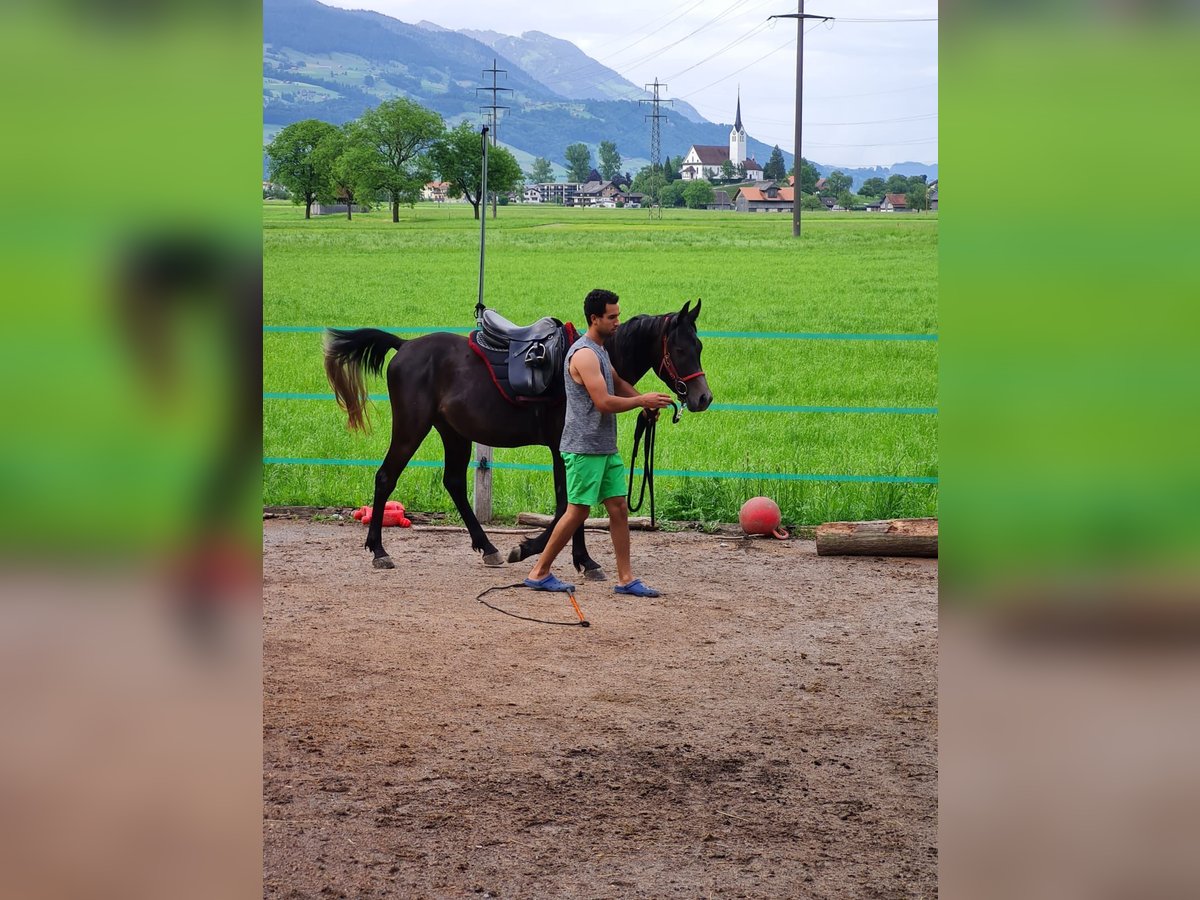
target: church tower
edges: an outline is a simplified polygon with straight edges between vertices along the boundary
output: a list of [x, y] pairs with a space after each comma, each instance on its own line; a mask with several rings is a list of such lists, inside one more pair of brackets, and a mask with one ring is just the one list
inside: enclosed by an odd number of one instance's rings
[[747, 159], [747, 139], [746, 132], [742, 124], [740, 112], [740, 90], [739, 88], [735, 121], [730, 133], [729, 144], [729, 159], [735, 167]]

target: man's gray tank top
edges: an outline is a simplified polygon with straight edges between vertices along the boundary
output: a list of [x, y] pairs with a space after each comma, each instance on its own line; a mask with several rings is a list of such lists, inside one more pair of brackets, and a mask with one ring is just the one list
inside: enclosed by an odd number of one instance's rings
[[609, 393], [615, 393], [611, 363], [605, 349], [584, 334], [569, 348], [564, 363], [564, 372], [566, 395], [566, 410], [564, 427], [560, 447], [561, 452], [588, 454], [611, 454], [617, 452], [617, 431], [616, 414], [599, 412], [585, 386], [575, 382], [571, 376], [569, 366], [575, 352], [582, 347], [591, 348], [596, 355]]

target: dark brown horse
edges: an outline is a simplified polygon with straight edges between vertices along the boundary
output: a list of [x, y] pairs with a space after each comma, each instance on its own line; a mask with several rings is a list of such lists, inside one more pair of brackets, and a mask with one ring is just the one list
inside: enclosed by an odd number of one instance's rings
[[[376, 475], [373, 511], [365, 546], [374, 553], [373, 565], [378, 568], [394, 567], [381, 542], [384, 508], [402, 472], [432, 427], [438, 431], [444, 446], [444, 484], [486, 565], [499, 567], [504, 562], [476, 518], [468, 500], [466, 477], [473, 441], [493, 447], [544, 445], [551, 450], [556, 500], [556, 518], [542, 534], [524, 541], [508, 555], [509, 563], [540, 553], [567, 503], [564, 465], [559, 449], [565, 411], [563, 403], [515, 406], [502, 400], [483, 361], [471, 350], [465, 336], [439, 332], [408, 340], [378, 329], [329, 330], [325, 351], [325, 370], [340, 405], [348, 412], [350, 429], [364, 429], [368, 395], [363, 372], [381, 373], [387, 351], [397, 350], [387, 368], [387, 383], [392, 412], [392, 435], [389, 449]], [[692, 412], [704, 411], [713, 400], [700, 364], [701, 346], [695, 325], [701, 306], [699, 299], [693, 309], [688, 301], [678, 313], [634, 317], [620, 326], [606, 346], [616, 371], [632, 385], [652, 369]], [[582, 526], [573, 538], [573, 563], [589, 579], [604, 579], [600, 566], [587, 554]]]

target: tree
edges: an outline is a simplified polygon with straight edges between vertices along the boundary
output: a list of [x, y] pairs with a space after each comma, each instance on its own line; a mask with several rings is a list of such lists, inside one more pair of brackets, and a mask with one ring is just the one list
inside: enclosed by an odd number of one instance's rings
[[659, 199], [661, 189], [666, 183], [660, 167], [644, 166], [633, 179], [630, 189], [632, 193], [641, 193], [652, 202]]
[[855, 204], [855, 196], [847, 190], [843, 190], [837, 194], [837, 204], [847, 210], [851, 209]]
[[308, 119], [288, 125], [281, 130], [266, 148], [269, 164], [269, 180], [281, 184], [289, 190], [294, 204], [305, 206], [305, 219], [311, 218], [311, 206], [329, 183], [328, 158], [317, 152], [322, 140], [338, 131], [334, 125], [315, 119]]
[[611, 141], [601, 141], [599, 148], [599, 172], [604, 180], [608, 181], [619, 175], [621, 166], [621, 156], [615, 143]]
[[885, 193], [903, 194], [907, 193], [909, 184], [908, 180], [905, 176], [897, 174], [892, 174], [887, 180], [885, 184]]
[[565, 155], [568, 173], [567, 180], [574, 183], [583, 183], [587, 181], [587, 176], [591, 168], [591, 152], [584, 143], [573, 143], [566, 148]]
[[[798, 164], [800, 171], [800, 176], [797, 180], [801, 191], [805, 193], [814, 193], [816, 189], [816, 183], [820, 176], [818, 171], [810, 162], [803, 158], [799, 159]], [[795, 175], [796, 169], [795, 165], [791, 174]]]
[[926, 208], [927, 200], [927, 184], [923, 181], [911, 180], [908, 187], [906, 197], [906, 202], [909, 209], [922, 210]]
[[667, 183], [673, 182], [681, 179], [680, 173], [683, 163], [683, 157], [681, 156], [674, 160], [668, 155], [663, 164], [663, 174]]
[[886, 183], [882, 178], [876, 177], [866, 179], [860, 187], [859, 193], [863, 196], [875, 200], [881, 199], [887, 191]]
[[680, 179], [669, 183], [664, 184], [660, 191], [660, 203], [662, 207], [672, 207], [684, 205], [683, 192], [685, 185]]
[[551, 162], [543, 157], [539, 157], [535, 159], [532, 169], [528, 173], [529, 180], [533, 183], [548, 183], [554, 180]]
[[780, 182], [786, 179], [786, 167], [782, 152], [777, 144], [773, 149], [770, 157], [763, 170], [763, 179]]
[[835, 170], [826, 177], [826, 183], [824, 193], [828, 196], [832, 196], [836, 197], [844, 192], [849, 192], [853, 183], [852, 177], [845, 174], [839, 170]]
[[351, 219], [353, 205], [370, 205], [383, 174], [380, 168], [378, 153], [363, 138], [354, 124], [350, 123], [328, 134], [317, 147], [315, 155], [324, 170], [328, 172], [328, 181], [319, 194], [320, 199], [333, 203], [345, 202], [347, 206], [347, 218]]
[[426, 156], [429, 149], [446, 131], [440, 115], [406, 98], [395, 98], [365, 111], [356, 123], [365, 144], [373, 147], [379, 158], [380, 182], [378, 186], [387, 196], [391, 205], [393, 222], [399, 222], [399, 206], [401, 202], [414, 205], [431, 173]]
[[703, 208], [714, 201], [714, 191], [712, 186], [707, 180], [698, 179], [690, 182], [684, 187], [682, 193], [684, 201], [689, 208]]
[[801, 210], [827, 210], [827, 208], [819, 197], [814, 194], [804, 194], [801, 199]]
[[730, 160], [728, 159], [723, 161], [721, 168], [721, 175], [722, 179], [725, 183], [729, 183], [735, 180], [738, 176], [738, 171]]
[[[463, 122], [448, 132], [430, 149], [430, 160], [442, 180], [448, 183], [447, 194], [451, 198], [465, 197], [474, 208], [474, 216], [477, 220], [480, 216], [482, 164], [482, 147], [480, 135], [469, 123]], [[496, 146], [488, 148], [488, 189], [501, 194], [513, 190], [521, 183], [522, 174], [520, 167], [512, 153], [503, 147]]]

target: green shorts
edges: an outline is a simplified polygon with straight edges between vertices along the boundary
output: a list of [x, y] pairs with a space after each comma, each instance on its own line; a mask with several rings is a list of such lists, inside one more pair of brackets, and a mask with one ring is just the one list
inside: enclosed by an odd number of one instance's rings
[[568, 503], [591, 506], [611, 497], [626, 496], [626, 472], [621, 458], [618, 454], [602, 455], [564, 452], [562, 455], [565, 463]]

